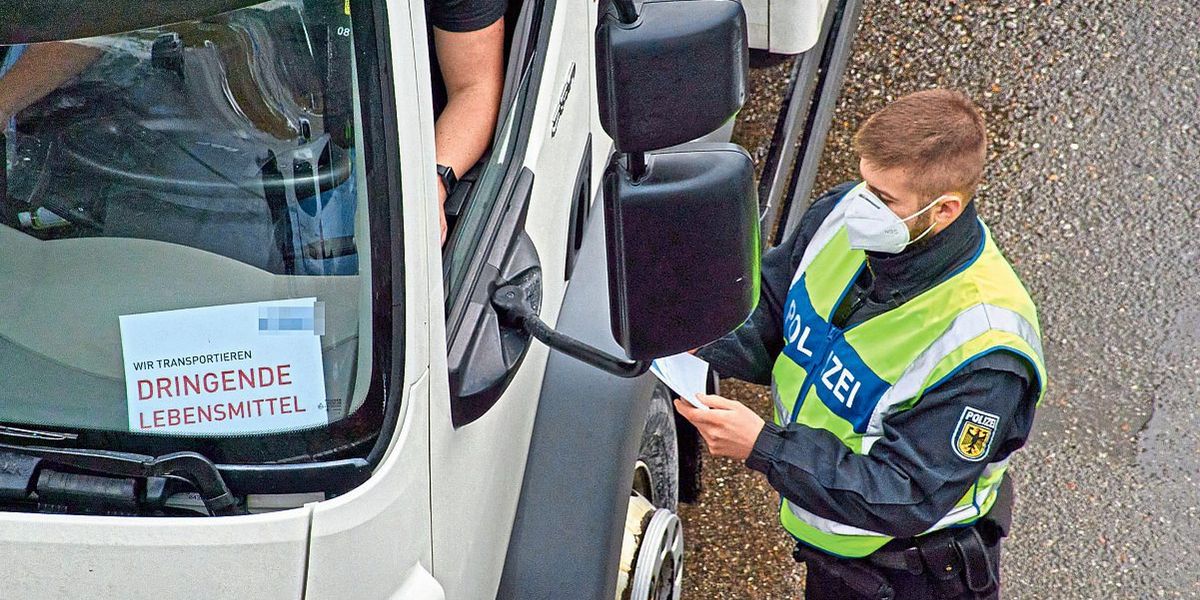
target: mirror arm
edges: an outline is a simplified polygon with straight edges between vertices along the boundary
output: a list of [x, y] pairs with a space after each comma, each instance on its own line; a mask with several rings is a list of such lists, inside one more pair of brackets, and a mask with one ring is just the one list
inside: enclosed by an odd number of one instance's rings
[[627, 169], [633, 181], [640, 181], [645, 174], [647, 169], [647, 163], [645, 153], [641, 152], [633, 152], [625, 154], [627, 163]]
[[633, 378], [641, 375], [650, 369], [650, 361], [635, 361], [614, 356], [554, 330], [536, 316], [525, 319], [525, 328], [532, 335], [550, 347], [576, 359], [617, 376], [625, 378]]
[[619, 20], [624, 24], [632, 24], [636, 22], [639, 16], [633, 0], [612, 0], [617, 10]]
[[554, 330], [538, 317], [533, 291], [540, 285], [540, 274], [528, 272], [509, 283], [501, 286], [493, 294], [492, 301], [501, 319], [523, 329], [549, 347], [578, 360], [617, 376], [625, 378], [637, 377], [649, 370], [650, 361], [636, 361], [615, 356]]

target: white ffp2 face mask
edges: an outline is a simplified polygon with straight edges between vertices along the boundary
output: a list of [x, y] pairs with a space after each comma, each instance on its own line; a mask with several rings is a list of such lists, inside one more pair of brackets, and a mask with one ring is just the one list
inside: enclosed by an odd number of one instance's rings
[[900, 253], [907, 246], [921, 239], [932, 231], [935, 223], [915, 238], [910, 239], [910, 234], [907, 223], [929, 210], [947, 196], [941, 196], [907, 218], [901, 219], [877, 196], [862, 183], [852, 190], [844, 201], [849, 202], [844, 219], [851, 248], [890, 254]]

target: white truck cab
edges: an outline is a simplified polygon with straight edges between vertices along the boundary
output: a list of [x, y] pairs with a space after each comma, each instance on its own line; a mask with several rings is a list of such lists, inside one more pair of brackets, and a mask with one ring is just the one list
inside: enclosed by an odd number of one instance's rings
[[197, 0], [184, 4], [117, 0], [88, 7], [86, 19], [69, 0], [32, 4], [0, 1], [0, 78], [37, 44], [70, 43], [87, 58], [62, 84], [5, 123], [0, 191], [0, 560], [11, 567], [4, 597], [137, 599], [230, 598], [299, 599], [678, 598], [684, 545], [674, 506], [698, 493], [698, 438], [671, 410], [669, 393], [646, 374], [649, 360], [700, 346], [739, 325], [757, 300], [758, 210], [750, 157], [730, 144], [682, 145], [727, 123], [744, 101], [748, 38], [784, 53], [815, 43], [777, 31], [820, 30], [825, 1], [770, 2], [768, 30], [731, 0], [514, 0], [509, 11], [506, 89], [493, 146], [446, 203], [452, 233], [439, 248], [433, 129], [436, 85], [423, 2], [404, 0]]
[[778, 54], [798, 54], [808, 51], [818, 43], [821, 31], [821, 24], [830, 0], [743, 0], [742, 3], [747, 16], [750, 47]]

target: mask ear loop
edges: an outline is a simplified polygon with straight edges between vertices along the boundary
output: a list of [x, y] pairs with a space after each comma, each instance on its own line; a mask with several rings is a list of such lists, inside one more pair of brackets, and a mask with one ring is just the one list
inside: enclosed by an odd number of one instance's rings
[[[951, 195], [941, 195], [924, 208], [910, 216], [902, 221], [907, 221], [915, 218], [928, 211], [935, 205], [947, 198], [956, 197]], [[930, 233], [936, 225], [936, 220], [923, 232], [915, 238], [909, 241], [906, 246], [913, 244], [920, 240]]]
[[909, 241], [906, 245], [910, 245], [917, 242], [923, 238], [930, 233], [936, 224], [936, 222], [930, 225], [927, 229], [915, 238]]

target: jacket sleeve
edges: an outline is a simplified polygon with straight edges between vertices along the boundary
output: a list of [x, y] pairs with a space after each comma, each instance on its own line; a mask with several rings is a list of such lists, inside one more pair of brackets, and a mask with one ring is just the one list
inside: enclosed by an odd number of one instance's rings
[[700, 349], [698, 355], [711, 364], [713, 369], [723, 377], [732, 377], [756, 384], [769, 384], [774, 360], [783, 348], [782, 323], [783, 308], [792, 279], [810, 240], [838, 201], [855, 184], [851, 182], [834, 187], [815, 201], [804, 214], [799, 226], [780, 244], [766, 251], [762, 259], [760, 296], [756, 308], [741, 326], [724, 337]]
[[[865, 455], [855, 454], [832, 433], [792, 423], [786, 429], [767, 423], [745, 464], [766, 474], [771, 485], [792, 503], [823, 518], [896, 537], [912, 537], [927, 530], [950, 511], [977, 480], [988, 463], [1003, 458], [1023, 444], [1028, 435], [1036, 394], [1031, 394], [1031, 376], [1022, 361], [1009, 353], [994, 353], [977, 359], [948, 381], [928, 392], [915, 407], [888, 417], [883, 421], [883, 436]], [[973, 461], [964, 458], [954, 449], [958, 424], [967, 406], [1000, 417], [984, 455]]]

